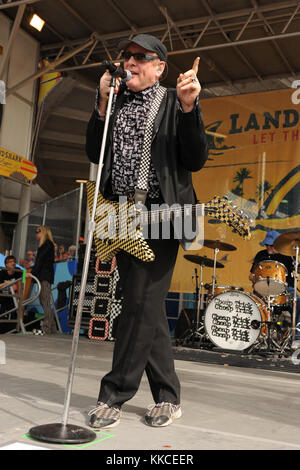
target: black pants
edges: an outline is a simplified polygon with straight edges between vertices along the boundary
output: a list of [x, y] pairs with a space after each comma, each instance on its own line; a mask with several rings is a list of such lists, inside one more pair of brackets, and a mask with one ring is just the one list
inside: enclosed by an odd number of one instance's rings
[[106, 403], [110, 406], [121, 407], [123, 403], [132, 398], [138, 390], [144, 371], [146, 372], [153, 398], [156, 403], [161, 402], [180, 403], [180, 384], [175, 372], [169, 328], [165, 310], [165, 300], [169, 289], [178, 251], [178, 240], [147, 240], [148, 244], [154, 251], [156, 258], [154, 262], [143, 262], [125, 252], [120, 252], [117, 256], [117, 262], [123, 289], [123, 306], [117, 328], [113, 359], [112, 371], [103, 377], [98, 400]]

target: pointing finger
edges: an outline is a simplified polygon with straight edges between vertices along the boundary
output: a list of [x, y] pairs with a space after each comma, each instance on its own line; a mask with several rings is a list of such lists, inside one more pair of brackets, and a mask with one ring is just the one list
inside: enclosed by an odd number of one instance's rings
[[198, 73], [198, 66], [199, 68], [200, 57], [197, 57], [194, 61], [192, 68], [196, 76]]

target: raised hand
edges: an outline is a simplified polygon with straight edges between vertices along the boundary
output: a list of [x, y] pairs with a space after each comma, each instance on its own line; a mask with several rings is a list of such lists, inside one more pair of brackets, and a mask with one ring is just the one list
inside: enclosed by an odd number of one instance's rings
[[201, 90], [201, 86], [197, 78], [198, 69], [200, 60], [200, 57], [197, 57], [194, 61], [192, 68], [186, 72], [182, 74], [180, 74], [177, 80], [177, 96], [181, 103], [182, 108], [184, 112], [190, 112], [194, 107], [195, 101]]

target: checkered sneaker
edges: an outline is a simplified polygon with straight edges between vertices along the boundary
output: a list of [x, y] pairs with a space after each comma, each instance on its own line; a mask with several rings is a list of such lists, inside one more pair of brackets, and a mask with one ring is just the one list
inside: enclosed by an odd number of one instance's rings
[[106, 428], [113, 427], [118, 425], [120, 421], [121, 411], [120, 409], [111, 407], [106, 404], [100, 401], [97, 406], [88, 413], [90, 417], [91, 416], [89, 425], [94, 428]]
[[166, 426], [170, 424], [176, 419], [181, 417], [182, 413], [180, 405], [176, 405], [169, 403], [165, 402], [161, 402], [148, 407], [148, 410], [145, 415], [145, 420], [146, 424], [150, 426], [159, 427]]

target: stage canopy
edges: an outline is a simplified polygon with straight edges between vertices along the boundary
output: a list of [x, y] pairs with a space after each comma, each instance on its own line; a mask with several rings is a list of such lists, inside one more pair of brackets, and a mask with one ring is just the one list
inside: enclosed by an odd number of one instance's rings
[[[197, 54], [201, 57], [199, 76], [203, 89], [200, 99], [289, 88], [300, 75], [300, 58], [297, 46], [300, 33], [300, 6], [298, 1], [252, 0], [177, 0], [144, 0], [140, 2], [133, 0], [48, 0], [15, 0], [0, 2], [0, 12], [12, 20], [11, 46], [13, 46], [13, 34], [20, 26], [40, 43], [40, 69], [26, 80], [45, 79], [45, 71], [55, 71], [59, 74], [52, 79], [56, 85], [45, 101], [35, 149], [35, 159], [38, 169], [38, 182], [49, 195], [55, 196], [76, 187], [75, 179], [88, 176], [88, 163], [84, 150], [84, 138], [86, 126], [94, 101], [94, 93], [99, 77], [103, 70], [102, 60], [119, 60], [118, 44], [121, 40], [139, 33], [149, 33], [158, 37], [165, 43], [169, 52], [169, 73], [163, 84], [174, 87], [178, 73], [188, 70]], [[28, 24], [33, 13], [37, 14], [46, 22], [40, 33]], [[17, 93], [24, 84], [23, 80], [7, 90], [7, 95]], [[9, 46], [3, 49], [3, 57], [9, 58]]]

